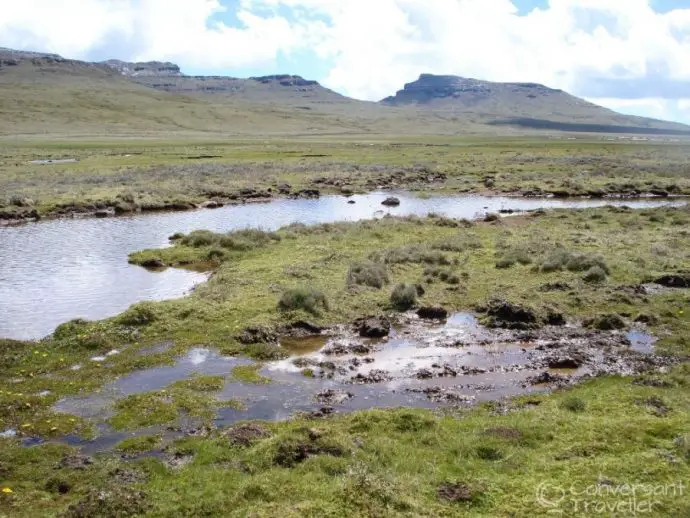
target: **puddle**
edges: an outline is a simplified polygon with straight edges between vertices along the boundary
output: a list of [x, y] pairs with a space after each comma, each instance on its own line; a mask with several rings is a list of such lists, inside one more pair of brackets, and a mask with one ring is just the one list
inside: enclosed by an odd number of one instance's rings
[[637, 352], [647, 354], [652, 352], [656, 338], [641, 330], [631, 330], [625, 335], [631, 344], [631, 349]]
[[[362, 339], [343, 327], [335, 337], [319, 336], [281, 341], [291, 355], [289, 359], [267, 363], [260, 373], [272, 379], [272, 384], [246, 384], [231, 380], [230, 374], [233, 367], [252, 363], [247, 359], [225, 357], [214, 351], [202, 348], [193, 349], [172, 365], [135, 372], [107, 385], [97, 394], [59, 401], [54, 407], [56, 411], [74, 414], [96, 421], [101, 435], [92, 442], [71, 437], [65, 440], [93, 451], [109, 448], [133, 434], [114, 432], [102, 423], [112, 414], [113, 402], [128, 395], [164, 389], [175, 381], [186, 379], [195, 374], [229, 376], [225, 386], [216, 396], [221, 400], [240, 400], [246, 409], [226, 408], [219, 410], [214, 423], [219, 427], [227, 427], [240, 420], [284, 420], [300, 412], [312, 412], [324, 406], [323, 394], [327, 391], [350, 395], [327, 402], [338, 411], [349, 411], [379, 407], [409, 407], [432, 408], [498, 399], [553, 388], [556, 382], [568, 383], [582, 376], [608, 370], [612, 372], [635, 372], [635, 361], [646, 362], [647, 354], [620, 356], [607, 361], [605, 351], [617, 350], [632, 343], [632, 350], [641, 353], [651, 353], [654, 339], [641, 331], [632, 331], [626, 335], [619, 333], [598, 333], [572, 328], [547, 328], [531, 337], [523, 333], [483, 328], [470, 314], [455, 314], [444, 324], [424, 322], [409, 314], [389, 338], [377, 341]], [[577, 369], [548, 368], [552, 363], [574, 362], [579, 357]], [[163, 433], [173, 436], [181, 433], [158, 427], [135, 433]], [[304, 368], [310, 368], [314, 377], [306, 377], [301, 373]]]

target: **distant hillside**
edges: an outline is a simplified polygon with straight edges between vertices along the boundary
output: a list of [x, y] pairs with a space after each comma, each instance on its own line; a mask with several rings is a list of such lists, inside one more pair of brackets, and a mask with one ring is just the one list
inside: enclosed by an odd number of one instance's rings
[[510, 83], [502, 84], [450, 76], [423, 75], [395, 95], [377, 103], [352, 99], [325, 88], [317, 82], [293, 75], [274, 75], [244, 79], [218, 76], [185, 76], [176, 64], [156, 61], [133, 63], [117, 60], [95, 63], [66, 59], [57, 55], [0, 48], [0, 135], [32, 134], [104, 136], [133, 134], [160, 137], [184, 134], [250, 135], [481, 134], [521, 135], [527, 132], [551, 133], [562, 131], [647, 134], [690, 135], [690, 126], [622, 115], [579, 99], [564, 92], [536, 84]]
[[200, 76], [139, 75], [131, 77], [134, 82], [163, 91], [192, 95], [198, 94], [240, 99], [252, 102], [293, 103], [299, 104], [304, 101], [319, 103], [340, 103], [357, 102], [321, 86], [317, 81], [307, 80], [299, 76], [289, 75], [276, 75], [244, 79], [220, 76]]
[[[344, 117], [328, 117], [306, 110], [297, 110], [293, 107], [250, 102], [246, 99], [238, 99], [189, 95], [145, 86], [148, 80], [157, 83], [163, 77], [174, 80], [174, 65], [162, 63], [130, 64], [122, 62], [94, 63], [65, 59], [57, 55], [22, 52], [0, 49], [0, 134], [56, 134], [92, 136], [122, 134], [142, 134], [163, 137], [167, 134], [206, 133], [235, 135], [325, 133], [362, 133], [361, 127]], [[167, 76], [157, 75], [162, 70]], [[271, 85], [261, 85], [266, 90]]]
[[489, 124], [495, 126], [513, 125], [527, 128], [552, 130], [618, 133], [622, 132], [639, 133], [690, 134], [690, 127], [682, 124], [620, 114], [589, 102], [562, 91], [534, 83], [498, 83], [449, 75], [422, 74], [417, 81], [407, 84], [393, 96], [383, 99], [380, 103], [391, 106], [415, 106], [447, 113], [472, 115], [482, 117]]

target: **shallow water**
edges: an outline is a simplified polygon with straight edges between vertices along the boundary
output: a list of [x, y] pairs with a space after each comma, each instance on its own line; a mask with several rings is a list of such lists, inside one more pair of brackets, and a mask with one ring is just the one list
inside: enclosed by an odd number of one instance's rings
[[576, 208], [609, 205], [625, 205], [636, 208], [674, 204], [685, 204], [685, 200], [658, 199], [620, 200], [588, 200], [461, 196], [436, 196], [423, 199], [404, 193], [394, 193], [401, 201], [401, 206], [388, 208], [380, 204], [390, 193], [377, 193], [350, 197], [326, 196], [316, 199], [282, 199], [266, 203], [229, 206], [214, 210], [138, 215], [119, 218], [56, 220], [14, 227], [0, 227], [0, 338], [38, 339], [52, 332], [57, 325], [74, 318], [98, 319], [116, 315], [137, 301], [168, 299], [183, 296], [195, 285], [206, 280], [204, 274], [174, 269], [154, 273], [127, 263], [127, 254], [144, 249], [167, 246], [170, 234], [201, 229], [224, 231], [255, 226], [273, 230], [294, 222], [314, 223], [368, 219], [386, 214], [399, 215], [441, 213], [458, 218], [472, 218], [501, 210], [527, 210], [541, 208]]
[[[250, 363], [248, 359], [224, 357], [207, 349], [193, 349], [171, 366], [165, 366], [134, 372], [107, 385], [97, 393], [61, 400], [54, 407], [56, 411], [78, 415], [98, 422], [101, 435], [93, 441], [83, 441], [75, 437], [66, 438], [70, 443], [84, 447], [86, 451], [97, 451], [111, 448], [132, 433], [115, 432], [102, 423], [113, 414], [113, 405], [116, 400], [129, 395], [164, 389], [175, 381], [186, 379], [195, 374], [227, 376], [226, 385], [216, 396], [221, 400], [236, 400], [243, 403], [245, 409], [225, 408], [219, 410], [215, 420], [216, 426], [225, 427], [242, 420], [284, 420], [300, 412], [313, 411], [327, 405], [341, 412], [382, 407], [411, 407], [428, 408], [464, 404], [547, 390], [548, 386], [534, 385], [526, 380], [546, 370], [532, 362], [537, 354], [534, 343], [525, 343], [509, 339], [511, 335], [482, 327], [472, 315], [462, 313], [454, 315], [445, 323], [417, 323], [397, 329], [389, 339], [375, 342], [353, 337], [290, 339], [291, 359], [268, 363], [260, 373], [273, 379], [271, 384], [246, 384], [232, 380], [231, 371], [233, 367]], [[372, 363], [358, 362], [357, 368], [331, 377], [305, 377], [294, 363], [297, 357], [315, 362], [333, 361], [342, 366], [350, 365], [353, 358], [362, 359], [366, 356]], [[348, 354], [339, 356], [328, 355], [326, 351], [341, 340], [351, 343], [372, 344], [374, 349], [365, 355]], [[389, 380], [377, 383], [352, 383], [352, 376], [358, 373], [365, 375], [374, 370], [385, 370], [391, 375]], [[457, 371], [457, 376], [437, 376], [422, 380], [417, 374], [422, 369], [438, 369], [440, 365], [448, 365]], [[633, 349], [651, 347], [652, 337], [640, 330], [627, 334]], [[327, 402], [319, 401], [316, 395], [328, 388], [349, 393], [351, 397], [343, 401]], [[434, 399], [422, 391], [431, 389], [452, 394], [452, 399]], [[557, 372], [562, 375], [577, 375], [585, 373], [584, 369]], [[165, 430], [149, 428], [134, 433], [170, 433]], [[193, 426], [192, 422], [179, 424]]]

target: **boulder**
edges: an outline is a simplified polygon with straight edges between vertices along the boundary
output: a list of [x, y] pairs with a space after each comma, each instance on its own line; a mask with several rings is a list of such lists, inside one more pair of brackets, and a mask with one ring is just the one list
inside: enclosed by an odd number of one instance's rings
[[395, 197], [389, 197], [381, 203], [383, 204], [381, 205], [388, 206], [399, 206], [401, 203], [399, 199]]
[[434, 320], [445, 320], [448, 316], [448, 312], [445, 308], [438, 306], [430, 306], [426, 307], [421, 307], [417, 312], [418, 316], [423, 319]]
[[356, 327], [360, 336], [368, 338], [382, 338], [389, 335], [391, 327], [390, 321], [384, 317], [370, 317], [368, 318], [358, 320], [355, 324]]

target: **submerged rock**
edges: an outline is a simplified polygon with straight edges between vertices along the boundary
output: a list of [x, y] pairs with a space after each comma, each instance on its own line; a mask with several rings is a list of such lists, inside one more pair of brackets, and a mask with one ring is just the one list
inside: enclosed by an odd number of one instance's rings
[[162, 260], [158, 259], [149, 259], [142, 262], [141, 266], [145, 268], [164, 268], [167, 266], [166, 265]]
[[432, 306], [428, 307], [423, 307], [418, 310], [417, 313], [418, 316], [423, 319], [436, 320], [445, 320], [448, 316], [448, 312], [445, 308], [438, 306]]
[[355, 394], [341, 390], [331, 389], [327, 389], [317, 394], [315, 398], [319, 403], [327, 405], [342, 404], [346, 401], [353, 398]]
[[389, 197], [382, 202], [382, 205], [387, 206], [399, 206], [401, 203], [400, 199], [399, 199], [395, 197]]

